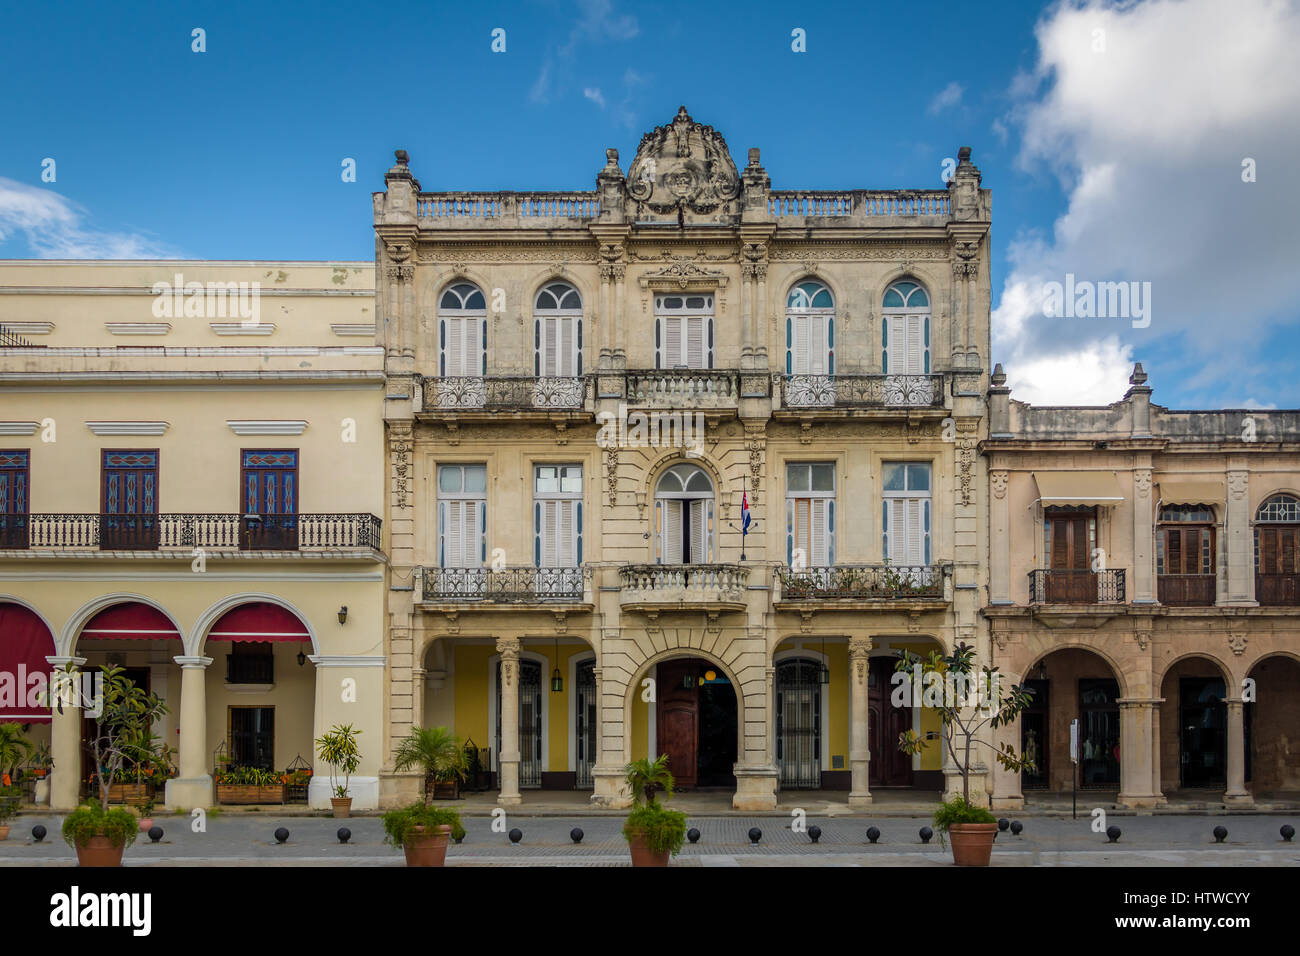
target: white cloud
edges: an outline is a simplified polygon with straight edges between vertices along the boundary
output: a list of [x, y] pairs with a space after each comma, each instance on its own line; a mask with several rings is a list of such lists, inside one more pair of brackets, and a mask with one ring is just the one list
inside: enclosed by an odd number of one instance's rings
[[135, 233], [100, 231], [87, 226], [88, 215], [84, 208], [56, 192], [0, 177], [0, 242], [14, 240], [20, 235], [25, 239], [28, 253], [35, 258], [101, 259], [169, 258], [179, 255], [150, 237]]
[[583, 90], [584, 97], [598, 105], [601, 109], [605, 109], [606, 103], [604, 97], [599, 88], [592, 88], [588, 87]]
[[[1300, 151], [1300, 124], [1295, 123], [1295, 104], [1300, 101], [1300, 71], [1278, 69], [1300, 44], [1300, 13], [1293, 4], [1261, 0], [1238, 0], [1228, 17], [1218, 0], [1150, 0], [1118, 4], [1074, 1], [1055, 6], [1038, 24], [1039, 61], [1034, 74], [1016, 77], [1011, 93], [1021, 99], [1010, 118], [1022, 128], [1021, 169], [1056, 176], [1069, 196], [1066, 211], [1055, 220], [1051, 236], [1021, 235], [1009, 248], [1010, 271], [993, 315], [994, 353], [1018, 388], [1015, 398], [1052, 395], [1054, 401], [1095, 401], [1094, 382], [1120, 383], [1104, 401], [1120, 398], [1133, 360], [1155, 339], [1223, 372], [1251, 366], [1268, 325], [1294, 318], [1300, 283], [1293, 256], [1300, 245], [1300, 192], [1290, 186], [1289, 164]], [[1114, 319], [1047, 319], [1036, 300], [1044, 282], [1063, 281], [1067, 272], [1087, 281], [1123, 280], [1153, 283], [1151, 327], [1140, 331]], [[1256, 159], [1258, 182], [1242, 182], [1242, 160]], [[1094, 51], [1094, 30], [1105, 30], [1105, 52]]]
[[[529, 97], [533, 102], [545, 103], [549, 101], [556, 83], [553, 73], [559, 73], [559, 87], [566, 87], [565, 79], [570, 77], [576, 52], [582, 44], [598, 44], [611, 40], [618, 41], [631, 39], [639, 35], [639, 23], [633, 14], [615, 14], [612, 0], [577, 0], [578, 15], [571, 27], [567, 41], [553, 52], [548, 52], [543, 60], [539, 73], [530, 90]], [[584, 88], [583, 93], [590, 100], [592, 88]]]
[[960, 84], [954, 81], [950, 83], [931, 100], [927, 112], [932, 115], [938, 113], [947, 108], [961, 104], [964, 89]]

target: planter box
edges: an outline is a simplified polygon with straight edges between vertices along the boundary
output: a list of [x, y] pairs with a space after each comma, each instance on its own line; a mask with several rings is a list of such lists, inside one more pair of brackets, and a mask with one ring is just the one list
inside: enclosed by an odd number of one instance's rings
[[431, 795], [433, 799], [444, 799], [455, 800], [460, 798], [460, 785], [459, 781], [454, 780], [443, 782], [433, 782]]
[[217, 801], [222, 804], [236, 805], [263, 804], [284, 804], [286, 787], [282, 784], [268, 786], [233, 784], [217, 784]]
[[[111, 784], [109, 790], [109, 802], [132, 805], [139, 803], [155, 794], [152, 784]], [[96, 796], [98, 793], [98, 784], [91, 787]]]

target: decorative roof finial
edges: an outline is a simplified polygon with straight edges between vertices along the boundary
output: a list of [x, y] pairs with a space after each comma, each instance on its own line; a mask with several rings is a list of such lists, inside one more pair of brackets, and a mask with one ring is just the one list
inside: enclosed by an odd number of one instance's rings
[[1148, 375], [1144, 372], [1142, 364], [1139, 362], [1135, 364], [1134, 370], [1129, 380], [1130, 384], [1135, 386], [1144, 384], [1148, 379]]

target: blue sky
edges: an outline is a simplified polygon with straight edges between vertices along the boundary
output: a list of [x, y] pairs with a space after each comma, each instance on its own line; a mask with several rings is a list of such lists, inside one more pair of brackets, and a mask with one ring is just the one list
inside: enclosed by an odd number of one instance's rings
[[[370, 259], [373, 255], [370, 200], [397, 146], [406, 148], [424, 189], [591, 189], [606, 146], [617, 146], [626, 167], [643, 132], [670, 120], [680, 104], [724, 134], [740, 166], [748, 146], [759, 146], [774, 187], [939, 187], [943, 161], [968, 144], [994, 195], [993, 276], [995, 359], [1005, 362], [1019, 399], [1105, 403], [1121, 397], [1133, 359], [1143, 361], [1162, 405], [1300, 405], [1293, 335], [1300, 289], [1293, 275], [1300, 213], [1286, 165], [1296, 154], [1297, 81], [1258, 73], [1275, 50], [1289, 59], [1300, 36], [1294, 4], [1240, 0], [1234, 27], [1206, 0], [1036, 5], [1028, 2], [854, 4], [672, 3], [538, 0], [514, 4], [133, 4], [51, 3], [11, 8], [0, 42], [0, 75], [9, 94], [0, 105], [0, 257], [60, 256], [267, 259]], [[1153, 322], [1142, 330], [1123, 320], [1048, 319], [1023, 303], [1024, 293], [1069, 272], [1086, 279], [1153, 282]], [[1257, 160], [1259, 181], [1241, 183], [1241, 158]], [[357, 182], [340, 180], [343, 159], [356, 159]], [[194, 27], [206, 30], [206, 53], [191, 52]], [[505, 29], [506, 53], [491, 52], [491, 31]], [[805, 30], [807, 53], [791, 51], [793, 29]], [[42, 182], [44, 159], [55, 159], [55, 182]], [[1235, 282], [1251, 290], [1233, 299], [1227, 292]]]

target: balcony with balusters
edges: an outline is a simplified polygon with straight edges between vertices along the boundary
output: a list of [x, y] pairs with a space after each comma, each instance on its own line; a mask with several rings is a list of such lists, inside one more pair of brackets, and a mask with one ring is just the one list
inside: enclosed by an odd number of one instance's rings
[[362, 513], [272, 515], [260, 516], [213, 513], [106, 514], [98, 513], [36, 513], [0, 515], [0, 550], [12, 557], [79, 557], [95, 554], [117, 554], [177, 552], [177, 557], [192, 558], [200, 548], [209, 557], [310, 554], [314, 557], [379, 557], [382, 547], [380, 517]]
[[927, 374], [896, 374], [776, 375], [775, 380], [779, 402], [777, 417], [844, 417], [862, 413], [931, 410], [941, 413], [947, 406], [947, 382], [944, 373]]
[[814, 610], [901, 610], [911, 611], [944, 610], [952, 601], [951, 566], [944, 564], [910, 566], [886, 564], [840, 564], [835, 566], [798, 568], [776, 567], [775, 574], [778, 589], [774, 599], [776, 609], [801, 613]]
[[751, 568], [732, 564], [641, 564], [623, 566], [619, 569], [620, 605], [622, 610], [647, 612], [653, 614], [675, 610], [702, 610], [708, 613], [746, 610], [746, 591]]
[[547, 421], [570, 421], [593, 420], [594, 414], [592, 379], [586, 376], [544, 377], [503, 375], [496, 376], [424, 377], [419, 382], [420, 397], [417, 403], [422, 418], [447, 421], [462, 420], [472, 421], [491, 420], [507, 417], [512, 420], [532, 418]]
[[589, 611], [594, 605], [588, 571], [582, 567], [560, 567], [544, 568], [521, 566], [498, 568], [481, 567], [469, 568], [419, 567], [418, 606], [425, 611], [454, 613], [472, 610], [546, 610], [554, 612]]

